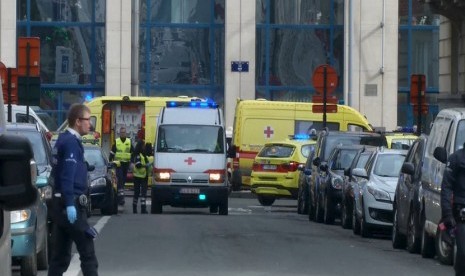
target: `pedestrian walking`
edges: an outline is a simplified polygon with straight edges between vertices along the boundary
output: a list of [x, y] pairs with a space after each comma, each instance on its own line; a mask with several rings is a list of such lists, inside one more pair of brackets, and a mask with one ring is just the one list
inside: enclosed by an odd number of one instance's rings
[[80, 104], [75, 104], [70, 107], [67, 118], [69, 126], [67, 130], [60, 134], [54, 147], [53, 166], [53, 174], [55, 182], [51, 207], [51, 213], [53, 222], [52, 237], [52, 255], [48, 275], [51, 276], [60, 276], [67, 270], [71, 260], [71, 253], [73, 241], [80, 256], [81, 264], [81, 269], [84, 276], [93, 276], [98, 275], [98, 262], [95, 253], [93, 241], [97, 234], [94, 228], [88, 224], [86, 211], [88, 202], [87, 193], [88, 186], [87, 179], [88, 164], [84, 161], [84, 151], [81, 139], [81, 136], [89, 133], [91, 125], [90, 121], [90, 111], [87, 106]]
[[137, 208], [139, 196], [141, 200], [141, 214], [147, 214], [146, 203], [146, 199], [148, 184], [147, 172], [149, 164], [148, 158], [145, 151], [145, 143], [143, 140], [139, 140], [136, 145], [134, 150], [132, 163], [133, 162], [134, 165], [133, 171], [134, 183], [133, 210], [133, 213], [137, 214]]
[[126, 137], [126, 128], [121, 126], [119, 133], [120, 137], [116, 139], [112, 147], [110, 154], [110, 161], [117, 161], [117, 165], [116, 172], [118, 180], [117, 186], [118, 192], [118, 197], [119, 205], [124, 205], [124, 189], [126, 182], [127, 173], [129, 168], [131, 156], [133, 149], [132, 144], [130, 139]]

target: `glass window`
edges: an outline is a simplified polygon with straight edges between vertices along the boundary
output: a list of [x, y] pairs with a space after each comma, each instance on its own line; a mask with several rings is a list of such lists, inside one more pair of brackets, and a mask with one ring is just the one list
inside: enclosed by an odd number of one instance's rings
[[357, 161], [355, 165], [355, 168], [364, 168], [367, 163], [368, 160], [371, 155], [371, 153], [362, 153]]
[[26, 114], [22, 113], [16, 113], [16, 122], [21, 123], [37, 123], [37, 122], [34, 117], [30, 116], [32, 115], [27, 116]]
[[[104, 22], [105, 16], [105, 10], [106, 0], [55, 0], [51, 1], [35, 0], [30, 0], [31, 21], [54, 22], [92, 22], [93, 11], [95, 10], [95, 22]], [[27, 20], [27, 4], [28, 0], [19, 0], [18, 6], [18, 20]]]
[[[209, 23], [211, 14], [211, 5], [210, 1], [200, 0], [152, 0], [152, 1], [147, 2], [151, 4], [149, 13], [150, 12], [151, 16], [150, 20], [154, 22], [161, 23]], [[224, 2], [223, 7], [224, 9]]]
[[[318, 131], [323, 129], [323, 122], [321, 121], [304, 121], [296, 120], [295, 123], [295, 128], [294, 134], [310, 134], [313, 130]], [[334, 130], [336, 131], [340, 129], [340, 127], [339, 123], [328, 122], [327, 121], [326, 126], [330, 130]]]
[[195, 125], [165, 125], [160, 127], [157, 142], [157, 151], [162, 152], [185, 152], [208, 153], [224, 153], [224, 142], [223, 138], [224, 136], [222, 127], [213, 126]]
[[308, 158], [308, 156], [314, 152], [315, 146], [313, 145], [303, 145], [301, 149], [301, 151], [302, 155], [306, 158]]
[[426, 74], [426, 84], [427, 88], [435, 87], [439, 87], [439, 40], [438, 36], [439, 34], [439, 30], [434, 31], [428, 30], [416, 30], [412, 32], [412, 50], [411, 71], [417, 74]]
[[265, 145], [262, 149], [258, 154], [259, 157], [264, 157], [283, 158], [290, 157], [293, 153], [295, 149], [295, 147], [290, 145]]
[[[423, 25], [439, 25], [439, 15], [433, 13], [430, 5], [426, 5], [418, 1], [406, 0], [399, 0], [399, 25], [410, 25], [414, 26]], [[409, 1], [412, 5], [412, 15], [409, 21]]]
[[399, 176], [400, 170], [405, 158], [405, 155], [395, 154], [379, 154], [375, 164], [374, 167], [373, 173], [376, 175], [384, 177], [395, 177]]
[[460, 120], [458, 124], [456, 132], [455, 145], [454, 151], [458, 150], [462, 148], [463, 148], [465, 141], [465, 120]]
[[13, 130], [8, 132], [12, 133], [26, 137], [33, 146], [32, 147], [34, 155], [34, 159], [38, 165], [47, 165], [47, 157], [44, 144], [44, 141], [40, 132], [21, 130]]
[[102, 154], [101, 150], [98, 148], [85, 148], [84, 153], [84, 157], [87, 162], [91, 165], [93, 165], [96, 167], [104, 167], [105, 165], [105, 161]]
[[[40, 76], [43, 84], [82, 84], [87, 85], [93, 83], [92, 75], [94, 74], [96, 83], [104, 83], [105, 79], [105, 31], [103, 27], [96, 28], [96, 47], [92, 43], [92, 27], [31, 27], [31, 36], [41, 37], [41, 65]], [[19, 36], [26, 36], [25, 29], [23, 28], [19, 30]]]
[[257, 23], [265, 23], [267, 10], [269, 7], [270, 11], [270, 23], [275, 24], [329, 24], [331, 21], [332, 16], [337, 24], [343, 24], [344, 6], [343, 0], [336, 0], [332, 1], [322, 0], [311, 1], [293, 0], [256, 0], [256, 13]]

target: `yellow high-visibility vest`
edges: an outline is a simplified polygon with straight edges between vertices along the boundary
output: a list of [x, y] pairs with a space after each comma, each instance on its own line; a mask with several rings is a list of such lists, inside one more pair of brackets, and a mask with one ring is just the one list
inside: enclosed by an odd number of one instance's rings
[[142, 167], [138, 168], [135, 165], [133, 171], [133, 176], [136, 177], [141, 178], [145, 178], [147, 174], [146, 163], [145, 157], [141, 154], [139, 154], [141, 161], [141, 163]]
[[116, 148], [115, 159], [119, 161], [129, 162], [130, 160], [131, 155], [130, 151], [131, 147], [131, 142], [129, 138], [126, 138], [124, 142], [120, 139], [122, 138], [118, 138], [117, 140], [116, 138]]

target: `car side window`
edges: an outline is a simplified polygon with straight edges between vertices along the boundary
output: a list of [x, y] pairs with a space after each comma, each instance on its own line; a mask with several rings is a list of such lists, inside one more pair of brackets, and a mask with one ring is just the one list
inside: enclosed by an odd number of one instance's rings
[[340, 159], [341, 151], [337, 150], [336, 151], [336, 152], [332, 154], [332, 158], [331, 156], [329, 163], [329, 167], [332, 169], [330, 170], [338, 170], [340, 167]]
[[415, 178], [418, 178], [420, 175], [422, 165], [422, 161], [423, 149], [424, 144], [419, 142], [420, 143], [416, 143], [412, 160], [411, 162], [413, 163], [415, 167], [415, 171], [414, 174]]
[[[451, 148], [452, 140], [452, 128], [453, 122], [451, 119], [447, 118], [445, 120], [446, 124], [445, 133], [447, 133], [446, 139], [444, 143], [441, 145], [444, 145], [446, 149], [447, 152], [450, 152]], [[433, 150], [434, 152], [434, 149]]]
[[434, 149], [439, 146], [444, 146], [445, 138], [445, 137], [447, 133], [447, 128], [445, 118], [441, 117], [437, 117], [435, 121], [434, 122], [431, 132], [429, 145], [427, 149], [429, 155], [433, 155]]
[[21, 123], [37, 123], [36, 119], [30, 115], [28, 116], [25, 114], [21, 113], [17, 113], [16, 116], [16, 122]]
[[458, 123], [454, 145], [454, 151], [455, 151], [462, 148], [465, 142], [465, 120], [460, 120]]

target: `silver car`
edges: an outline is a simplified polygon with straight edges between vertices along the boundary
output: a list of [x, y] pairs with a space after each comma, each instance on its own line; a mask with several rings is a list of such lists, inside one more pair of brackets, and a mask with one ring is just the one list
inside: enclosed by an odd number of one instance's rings
[[360, 224], [360, 234], [364, 237], [369, 237], [374, 229], [391, 229], [393, 220], [393, 201], [400, 171], [407, 152], [404, 150], [395, 150], [383, 148], [379, 148], [370, 158], [364, 168], [354, 168], [352, 174], [360, 179], [354, 187], [354, 215], [355, 223]]

